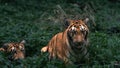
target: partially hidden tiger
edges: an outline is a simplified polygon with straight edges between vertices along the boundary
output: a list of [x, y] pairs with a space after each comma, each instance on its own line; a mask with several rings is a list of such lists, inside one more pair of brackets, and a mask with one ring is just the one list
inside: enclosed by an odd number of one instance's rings
[[89, 57], [88, 48], [89, 44], [88, 39], [89, 29], [87, 25], [87, 23], [89, 20], [87, 17], [86, 19], [74, 20], [68, 20], [66, 21], [68, 25], [68, 26], [64, 31], [57, 34], [52, 37], [52, 38], [47, 45], [42, 48], [41, 49], [41, 53], [46, 52], [50, 53], [49, 54], [49, 59], [58, 58], [62, 60], [66, 63], [71, 63], [69, 64], [73, 63], [72, 64], [78, 63], [82, 64], [80, 63], [85, 63], [89, 62]]
[[14, 61], [12, 60], [24, 59], [25, 57], [25, 40], [20, 41], [22, 42], [14, 42], [6, 43], [0, 48], [0, 52], [1, 51], [6, 54], [8, 55], [6, 56], [9, 60]]

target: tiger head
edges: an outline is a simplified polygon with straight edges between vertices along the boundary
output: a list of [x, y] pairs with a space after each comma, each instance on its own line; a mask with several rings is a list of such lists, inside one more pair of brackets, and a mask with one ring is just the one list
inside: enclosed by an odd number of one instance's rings
[[67, 29], [67, 32], [68, 38], [71, 40], [69, 41], [74, 43], [75, 44], [79, 44], [77, 45], [85, 43], [87, 40], [87, 38], [89, 30], [86, 24], [88, 20], [88, 18], [84, 19], [86, 20], [70, 20], [68, 21], [69, 25]]
[[0, 49], [0, 51], [11, 52], [19, 50], [23, 51], [24, 49], [24, 45], [25, 41], [24, 40], [19, 43], [11, 42], [13, 43], [5, 43]]
[[[18, 42], [11, 42], [11, 43], [6, 43], [0, 48], [0, 51], [3, 51], [9, 54], [9, 55], [12, 56], [11, 58], [14, 59], [14, 58], [21, 58], [21, 55], [24, 56], [24, 53], [25, 53], [25, 47], [24, 48], [25, 40], [24, 40], [18, 43]], [[13, 58], [13, 57], [15, 57]], [[20, 54], [20, 55], [19, 54]]]

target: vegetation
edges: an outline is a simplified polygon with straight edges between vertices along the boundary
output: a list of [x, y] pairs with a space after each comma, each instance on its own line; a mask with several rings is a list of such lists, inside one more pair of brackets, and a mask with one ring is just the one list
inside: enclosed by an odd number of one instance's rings
[[96, 68], [104, 68], [115, 67], [120, 67], [120, 22], [120, 1], [118, 0], [58, 0], [39, 0], [0, 0], [0, 48], [4, 43], [9, 42], [18, 42], [22, 40], [26, 40], [26, 46], [25, 44], [26, 50], [26, 57], [24, 60], [20, 60], [13, 62], [9, 61], [6, 57], [1, 51], [0, 54], [0, 67], [3, 68], [54, 68], [74, 68], [77, 66], [75, 65], [71, 65], [65, 66], [63, 62], [59, 60], [48, 61], [48, 57], [47, 59], [48, 54], [42, 54], [40, 53], [40, 49], [47, 44], [53, 35], [64, 30], [63, 26], [64, 20], [64, 18], [74, 19], [78, 19], [87, 17], [90, 18], [90, 22], [88, 23], [90, 30], [89, 38], [90, 42], [90, 49], [89, 47], [90, 55], [90, 63], [88, 64], [84, 64], [80, 67], [87, 68], [91, 67]]

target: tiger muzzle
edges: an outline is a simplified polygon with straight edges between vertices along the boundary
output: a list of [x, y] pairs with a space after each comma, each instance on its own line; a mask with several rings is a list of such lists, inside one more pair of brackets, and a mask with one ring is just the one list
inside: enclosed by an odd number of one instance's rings
[[76, 36], [73, 41], [75, 43], [80, 43], [84, 42], [84, 40], [82, 36]]

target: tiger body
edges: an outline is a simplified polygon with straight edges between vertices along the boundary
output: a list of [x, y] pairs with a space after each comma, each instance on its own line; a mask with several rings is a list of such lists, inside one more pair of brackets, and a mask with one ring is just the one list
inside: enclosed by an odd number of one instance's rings
[[79, 20], [72, 20], [69, 22], [70, 24], [65, 31], [57, 34], [49, 41], [48, 45], [42, 48], [41, 51], [41, 52], [45, 52], [48, 51], [50, 55], [49, 56], [50, 60], [52, 58], [58, 58], [62, 60], [66, 63], [76, 63], [76, 62], [78, 63], [85, 62], [83, 61], [88, 59], [88, 54], [87, 50], [88, 44], [88, 39], [87, 37], [89, 30], [85, 23], [83, 22], [85, 21]]
[[[68, 59], [67, 58], [69, 54], [69, 48], [68, 50], [69, 44], [68, 46], [66, 42], [68, 42], [67, 38], [65, 36], [67, 35], [63, 35], [63, 32], [60, 33], [56, 34], [51, 40], [47, 46], [48, 47], [48, 51], [50, 54], [49, 58], [52, 59], [50, 58], [55, 58], [56, 57], [57, 58], [58, 57], [63, 60], [67, 61]], [[58, 37], [59, 39], [60, 40], [57, 39]], [[64, 41], [65, 40], [67, 41]]]
[[9, 60], [11, 60], [24, 59], [25, 57], [25, 46], [24, 48], [25, 41], [23, 40], [24, 41], [19, 42], [21, 43], [17, 42], [5, 43], [0, 49], [0, 51], [2, 51], [8, 54], [8, 56], [7, 56]]

